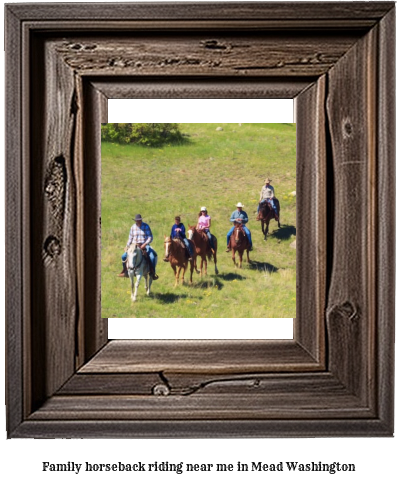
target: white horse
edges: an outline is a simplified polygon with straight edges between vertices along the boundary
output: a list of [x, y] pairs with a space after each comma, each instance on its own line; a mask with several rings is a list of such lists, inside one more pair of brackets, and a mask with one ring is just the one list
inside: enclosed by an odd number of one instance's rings
[[[143, 275], [145, 279], [145, 287], [147, 295], [149, 295], [152, 281], [150, 274], [150, 269], [147, 260], [144, 256], [142, 251], [139, 245], [135, 244], [131, 244], [127, 252], [127, 263], [128, 274], [130, 278], [131, 284], [131, 298], [134, 303], [137, 298], [137, 293], [140, 282]], [[136, 276], [136, 281], [133, 280]]]

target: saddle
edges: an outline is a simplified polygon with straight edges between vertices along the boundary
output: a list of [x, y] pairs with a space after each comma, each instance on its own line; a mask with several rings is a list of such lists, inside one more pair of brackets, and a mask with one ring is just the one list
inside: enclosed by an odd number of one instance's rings
[[[260, 203], [259, 208], [258, 218], [259, 220], [262, 219], [262, 215], [261, 210], [265, 208], [265, 207], [269, 207], [269, 208], [272, 213], [272, 217], [277, 221], [279, 221], [279, 217], [270, 202], [266, 201], [264, 201]], [[279, 208], [279, 201], [275, 198], [274, 197], [274, 201], [277, 208]]]
[[174, 238], [173, 241], [178, 244], [181, 248], [185, 249], [185, 245], [183, 240], [180, 238]]

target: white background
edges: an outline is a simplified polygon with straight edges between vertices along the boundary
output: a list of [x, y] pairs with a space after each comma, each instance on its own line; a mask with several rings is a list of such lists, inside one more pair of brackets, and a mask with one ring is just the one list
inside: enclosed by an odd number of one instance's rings
[[[1, 480], [18, 485], [28, 484], [54, 487], [55, 481], [58, 486], [80, 485], [85, 486], [91, 481], [100, 486], [118, 482], [118, 486], [147, 485], [187, 485], [203, 487], [204, 483], [211, 485], [224, 481], [237, 486], [246, 483], [253, 486], [278, 485], [294, 485], [298, 487], [327, 486], [380, 485], [389, 486], [398, 485], [399, 477], [397, 467], [399, 451], [397, 438], [369, 438], [271, 439], [242, 439], [230, 440], [220, 439], [188, 440], [6, 440], [5, 425], [5, 410], [0, 416], [2, 436], [0, 442]], [[326, 473], [262, 473], [258, 472], [244, 473], [186, 473], [179, 475], [174, 473], [154, 474], [79, 473], [41, 473], [42, 462], [64, 463], [70, 461], [81, 463], [86, 461], [94, 463], [133, 462], [141, 461], [148, 463], [156, 461], [203, 463], [228, 463], [260, 461], [270, 463], [282, 461], [356, 463], [356, 473], [330, 475]], [[4, 405], [4, 378], [2, 362], [0, 390], [2, 395], [0, 403]], [[1, 74], [1, 86], [4, 94], [4, 54], [2, 51]], [[4, 266], [1, 266], [2, 305], [4, 310]], [[4, 198], [0, 198], [0, 215], [4, 226]], [[4, 235], [0, 240], [2, 255], [4, 255]], [[2, 354], [4, 350], [4, 333], [1, 333], [1, 346]], [[1, 170], [1, 183], [3, 192], [4, 178]], [[3, 161], [4, 148], [0, 153]], [[399, 409], [396, 405], [396, 418]]]

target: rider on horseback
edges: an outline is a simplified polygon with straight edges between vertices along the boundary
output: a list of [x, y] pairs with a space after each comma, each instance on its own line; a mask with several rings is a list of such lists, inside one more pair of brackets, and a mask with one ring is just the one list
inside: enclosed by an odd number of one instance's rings
[[205, 232], [208, 238], [209, 243], [213, 254], [215, 254], [215, 248], [212, 236], [210, 230], [211, 222], [211, 218], [208, 214], [206, 207], [201, 207], [201, 209], [199, 215], [198, 222], [196, 228]]
[[265, 182], [265, 186], [263, 186], [260, 193], [260, 197], [258, 206], [257, 211], [258, 214], [256, 219], [258, 222], [261, 218], [259, 211], [260, 205], [267, 203], [270, 205], [274, 212], [275, 217], [276, 221], [279, 221], [278, 206], [278, 201], [275, 197], [274, 187], [270, 183], [273, 181], [266, 177]]
[[126, 247], [125, 252], [122, 256], [123, 270], [117, 277], [128, 277], [126, 265], [127, 255], [127, 250], [132, 243], [138, 244], [146, 257], [150, 267], [150, 274], [153, 280], [159, 279], [155, 271], [156, 265], [156, 259], [157, 255], [150, 245], [153, 239], [153, 236], [149, 225], [143, 222], [140, 214], [135, 215], [135, 224], [131, 227]]
[[[185, 234], [185, 227], [181, 220], [180, 216], [176, 216], [175, 219], [175, 223], [172, 227], [171, 231], [171, 235], [170, 235], [172, 239], [181, 239], [183, 242], [189, 255], [189, 259], [187, 260], [191, 261], [193, 257], [193, 251], [187, 238]], [[164, 261], [168, 262], [169, 260], [169, 256], [168, 256], [164, 258]]]
[[[253, 251], [252, 244], [251, 232], [245, 225], [248, 221], [248, 216], [246, 212], [242, 210], [243, 206], [241, 202], [236, 204], [237, 209], [231, 214], [230, 221], [234, 223], [235, 222], [242, 224], [242, 226], [248, 238], [250, 245], [250, 251]], [[231, 252], [230, 245], [230, 239], [235, 227], [233, 226], [227, 234], [227, 247], [226, 252]]]

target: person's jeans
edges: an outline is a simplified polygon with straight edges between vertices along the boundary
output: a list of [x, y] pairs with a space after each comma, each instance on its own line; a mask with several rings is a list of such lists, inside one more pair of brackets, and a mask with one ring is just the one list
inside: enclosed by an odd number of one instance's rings
[[275, 202], [274, 198], [270, 198], [272, 199], [265, 199], [261, 201], [258, 205], [257, 211], [259, 214], [259, 210], [260, 204], [265, 202], [266, 201], [270, 203], [276, 215], [278, 216], [278, 211]]
[[[150, 259], [154, 272], [155, 273], [157, 262], [157, 255], [153, 248], [148, 245], [146, 247], [146, 251]], [[127, 258], [127, 252], [126, 252], [121, 256], [123, 267], [123, 272], [127, 273], [127, 268], [126, 264]]]
[[204, 230], [206, 233], [207, 237], [208, 237], [211, 248], [214, 250], [214, 245], [211, 233], [209, 229], [208, 228], [204, 228]]
[[[252, 239], [250, 230], [244, 225], [243, 224], [244, 231], [245, 231], [249, 241], [251, 248], [252, 246]], [[227, 234], [227, 246], [229, 246], [230, 239], [235, 227], [233, 226], [229, 231]]]
[[190, 244], [187, 238], [184, 238], [183, 240], [187, 250], [188, 250], [190, 257], [192, 257], [193, 256], [193, 252]]

